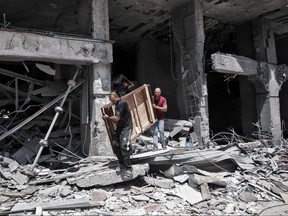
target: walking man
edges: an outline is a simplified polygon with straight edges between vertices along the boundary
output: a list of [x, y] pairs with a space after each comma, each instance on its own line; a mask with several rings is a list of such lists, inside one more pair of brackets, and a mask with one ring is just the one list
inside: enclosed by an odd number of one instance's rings
[[161, 144], [163, 149], [166, 149], [166, 146], [164, 134], [164, 124], [165, 112], [167, 112], [167, 102], [165, 98], [166, 97], [161, 96], [161, 89], [157, 87], [154, 91], [154, 95], [152, 96], [152, 100], [153, 106], [156, 116], [157, 120], [154, 127], [153, 140], [154, 148], [155, 150], [159, 148], [157, 147], [158, 141], [158, 133], [159, 131], [160, 139], [160, 144]]
[[122, 168], [126, 170], [125, 177], [129, 177], [132, 173], [132, 166], [130, 160], [130, 153], [129, 148], [133, 124], [132, 123], [132, 119], [130, 111], [127, 102], [119, 97], [117, 93], [112, 91], [109, 96], [111, 103], [115, 105], [115, 115], [113, 116], [108, 116], [106, 113], [103, 117], [104, 120], [110, 120], [116, 123], [117, 128], [116, 129], [113, 135], [112, 140], [112, 148], [114, 153], [117, 157], [119, 162], [119, 167], [115, 170], [119, 172]]

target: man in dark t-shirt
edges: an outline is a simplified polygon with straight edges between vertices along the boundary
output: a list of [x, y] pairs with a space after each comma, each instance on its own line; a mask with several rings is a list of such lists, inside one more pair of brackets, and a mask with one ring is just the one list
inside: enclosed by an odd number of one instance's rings
[[108, 116], [106, 113], [103, 117], [103, 119], [108, 120], [115, 122], [117, 127], [113, 135], [112, 140], [112, 148], [114, 153], [117, 157], [119, 162], [119, 166], [116, 171], [120, 171], [120, 169], [126, 169], [126, 171], [125, 175], [131, 175], [132, 173], [132, 168], [130, 160], [130, 152], [129, 150], [132, 130], [133, 126], [132, 121], [130, 110], [126, 101], [120, 98], [116, 92], [111, 92], [109, 96], [111, 103], [115, 105], [115, 115], [113, 116]]

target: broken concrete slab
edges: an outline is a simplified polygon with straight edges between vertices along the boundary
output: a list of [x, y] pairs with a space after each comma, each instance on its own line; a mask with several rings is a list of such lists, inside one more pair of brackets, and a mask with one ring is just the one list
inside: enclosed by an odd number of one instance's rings
[[193, 205], [202, 201], [203, 199], [201, 193], [198, 191], [197, 191], [191, 187], [186, 184], [182, 185], [177, 185], [175, 189], [177, 196], [181, 197], [183, 199], [189, 203], [189, 204]]
[[164, 178], [160, 179], [155, 178], [151, 177], [144, 177], [144, 181], [148, 184], [156, 186], [162, 188], [172, 188], [176, 185], [174, 185], [174, 181], [173, 180]]
[[182, 175], [174, 176], [173, 179], [178, 182], [181, 183], [183, 183], [189, 179], [189, 175], [188, 174], [184, 174]]
[[28, 176], [22, 174], [18, 171], [16, 174], [12, 174], [11, 178], [17, 183], [17, 184], [22, 185], [26, 184], [28, 182], [29, 178]]
[[87, 197], [80, 199], [73, 199], [57, 201], [46, 203], [39, 203], [35, 202], [27, 203], [17, 203], [16, 206], [15, 204], [11, 210], [13, 212], [19, 211], [21, 212], [34, 210], [37, 206], [42, 208], [44, 210], [55, 209], [59, 209], [63, 208], [64, 209], [68, 207], [73, 208], [78, 208], [82, 206], [89, 205], [90, 205], [89, 198]]
[[125, 181], [128, 181], [133, 179], [139, 176], [143, 176], [147, 173], [149, 169], [149, 165], [147, 164], [141, 164], [137, 165], [132, 165], [132, 175], [127, 178], [124, 177], [125, 173], [125, 170], [122, 170], [119, 174], [113, 169], [108, 169], [101, 171], [95, 172], [92, 174], [86, 175], [81, 177], [74, 180], [75, 184], [79, 187], [84, 188], [96, 186], [102, 186], [114, 184]]
[[51, 187], [50, 187], [43, 190], [39, 191], [39, 195], [43, 197], [56, 197], [61, 190], [62, 190], [62, 186], [60, 185], [56, 185]]
[[12, 161], [14, 162], [11, 162], [8, 166], [10, 170], [10, 172], [13, 172], [18, 168], [19, 164], [17, 161]]
[[[0, 33], [2, 40], [0, 44], [1, 51], [1, 56], [7, 59], [15, 60], [19, 61], [30, 60], [40, 60], [43, 62], [51, 62], [67, 64], [85, 64], [98, 63], [99, 61], [103, 62], [112, 63], [112, 43], [108, 41], [101, 41], [92, 39], [82, 40], [82, 38], [73, 37], [57, 36], [53, 37], [49, 36], [21, 32], [1, 30]], [[6, 44], [12, 44], [7, 49]], [[35, 47], [32, 50], [31, 47]]]
[[40, 140], [41, 139], [36, 137], [31, 140], [29, 140], [23, 144], [25, 145], [21, 147], [18, 151], [14, 153], [11, 157], [17, 161], [21, 164], [24, 165], [30, 162], [31, 164], [32, 159], [36, 154], [40, 146], [39, 142]]

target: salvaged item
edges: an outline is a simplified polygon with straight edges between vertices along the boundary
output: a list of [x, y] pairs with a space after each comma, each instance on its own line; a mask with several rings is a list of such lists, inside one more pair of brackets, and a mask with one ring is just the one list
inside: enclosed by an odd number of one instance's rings
[[[133, 91], [122, 97], [127, 103], [131, 112], [133, 125], [133, 129], [131, 137], [132, 141], [153, 125], [156, 121], [152, 105], [151, 97], [151, 93], [150, 86], [145, 84], [138, 88]], [[112, 143], [112, 136], [116, 127], [115, 123], [106, 119], [105, 122], [110, 141]], [[115, 106], [111, 103], [101, 108], [103, 114], [106, 114], [110, 116], [114, 115], [115, 111]]]

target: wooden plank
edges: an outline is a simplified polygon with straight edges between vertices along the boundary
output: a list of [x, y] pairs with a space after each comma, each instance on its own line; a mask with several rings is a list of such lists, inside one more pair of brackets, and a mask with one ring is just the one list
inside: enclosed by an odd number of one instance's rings
[[[147, 97], [146, 101], [146, 105], [148, 110], [150, 122], [154, 122], [156, 121], [153, 108], [151, 100], [150, 101]], [[152, 95], [151, 91], [148, 91], [152, 89], [145, 88], [146, 94], [147, 95]]]

